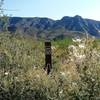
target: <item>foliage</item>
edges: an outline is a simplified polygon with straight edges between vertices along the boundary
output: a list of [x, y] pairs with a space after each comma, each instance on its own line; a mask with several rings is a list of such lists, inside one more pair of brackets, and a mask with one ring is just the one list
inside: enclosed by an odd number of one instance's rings
[[6, 33], [0, 33], [0, 100], [93, 100], [100, 99], [100, 46], [100, 41], [93, 38], [72, 39], [72, 40], [68, 39], [53, 41], [52, 44], [52, 50], [53, 68], [50, 74], [51, 75], [47, 75], [43, 68], [44, 68], [44, 45], [43, 41], [39, 41], [34, 39], [31, 37], [26, 37], [22, 35], [18, 35], [16, 34], [14, 35]]
[[4, 15], [3, 7], [4, 1], [5, 0], [0, 0], [0, 17]]

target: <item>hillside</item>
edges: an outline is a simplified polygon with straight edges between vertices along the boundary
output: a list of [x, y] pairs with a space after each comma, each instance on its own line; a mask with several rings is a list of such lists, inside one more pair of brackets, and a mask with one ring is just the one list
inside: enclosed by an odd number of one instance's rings
[[[60, 20], [54, 20], [47, 18], [40, 18], [36, 17], [30, 18], [12, 17], [9, 18], [9, 22], [8, 26], [15, 26], [17, 28], [16, 32], [20, 34], [28, 35], [32, 36], [36, 38], [51, 38], [49, 39], [58, 38], [62, 38], [66, 36], [70, 37], [77, 36], [83, 36], [87, 34], [91, 36], [100, 37], [100, 21], [97, 21], [89, 19], [85, 19], [80, 16], [77, 15], [73, 17], [66, 16], [64, 17]], [[0, 29], [2, 30], [3, 24], [2, 22], [0, 25]]]

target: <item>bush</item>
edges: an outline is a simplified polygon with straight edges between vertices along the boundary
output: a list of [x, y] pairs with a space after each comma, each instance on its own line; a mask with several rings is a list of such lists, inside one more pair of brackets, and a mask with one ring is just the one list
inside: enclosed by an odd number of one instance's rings
[[[53, 62], [53, 68], [50, 74], [48, 76], [46, 73], [43, 69], [44, 67], [44, 48], [43, 41], [37, 41], [31, 38], [27, 37], [15, 36], [11, 36], [10, 34], [4, 33], [6, 34], [2, 33], [0, 35], [0, 100], [94, 100], [99, 99], [100, 95], [100, 46], [98, 40], [91, 38], [73, 39], [73, 43], [72, 41], [71, 44], [66, 45], [67, 42], [61, 41], [54, 41], [52, 48]], [[64, 46], [61, 45], [63, 44]]]

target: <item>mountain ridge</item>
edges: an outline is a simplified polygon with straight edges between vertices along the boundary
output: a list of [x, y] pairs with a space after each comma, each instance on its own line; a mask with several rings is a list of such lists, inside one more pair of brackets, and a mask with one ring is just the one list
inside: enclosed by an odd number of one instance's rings
[[[34, 18], [30, 17], [11, 17], [9, 18], [9, 22], [8, 26], [15, 26], [17, 30], [17, 33], [25, 34], [33, 36], [37, 38], [52, 38], [50, 39], [62, 36], [63, 37], [67, 36], [71, 36], [75, 34], [76, 31], [77, 35], [83, 35], [87, 34], [91, 36], [98, 37], [100, 37], [100, 21], [90, 19], [82, 18], [81, 16], [77, 15], [73, 17], [67, 16], [65, 16], [59, 20], [54, 20], [49, 18], [43, 17], [32, 17]], [[3, 25], [0, 26], [2, 28]]]

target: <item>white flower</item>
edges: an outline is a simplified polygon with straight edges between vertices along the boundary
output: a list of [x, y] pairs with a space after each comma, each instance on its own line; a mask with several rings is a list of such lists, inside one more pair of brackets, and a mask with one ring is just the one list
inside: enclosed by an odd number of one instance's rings
[[20, 67], [20, 64], [18, 64], [18, 67]]
[[76, 39], [72, 39], [73, 42], [76, 42]]
[[80, 55], [76, 56], [77, 58], [81, 59], [85, 58], [85, 55]]
[[75, 60], [71, 58], [70, 61], [74, 61]]
[[92, 79], [92, 82], [96, 81], [94, 80], [96, 79]]
[[18, 77], [15, 77], [16, 81], [20, 81]]
[[75, 39], [72, 39], [73, 42], [81, 42], [81, 39], [77, 39], [79, 38]]
[[65, 72], [61, 72], [59, 73], [63, 76], [65, 76]]
[[79, 55], [79, 53], [75, 52], [74, 55], [76, 57], [80, 56]]
[[75, 86], [78, 84], [74, 82], [73, 81], [72, 85]]
[[73, 45], [71, 45], [67, 48], [71, 49], [75, 49], [77, 48]]
[[63, 93], [63, 90], [62, 90], [58, 93], [61, 94]]
[[16, 81], [18, 78], [19, 77], [15, 77]]
[[74, 52], [74, 53], [78, 51], [77, 50], [76, 46], [72, 45], [71, 44], [68, 48]]
[[51, 47], [53, 51], [54, 50], [57, 48], [54, 46]]
[[79, 48], [85, 48], [85, 45], [83, 44], [79, 44]]
[[76, 39], [77, 42], [81, 42], [81, 39]]
[[10, 73], [6, 72], [3, 74], [7, 75]]

